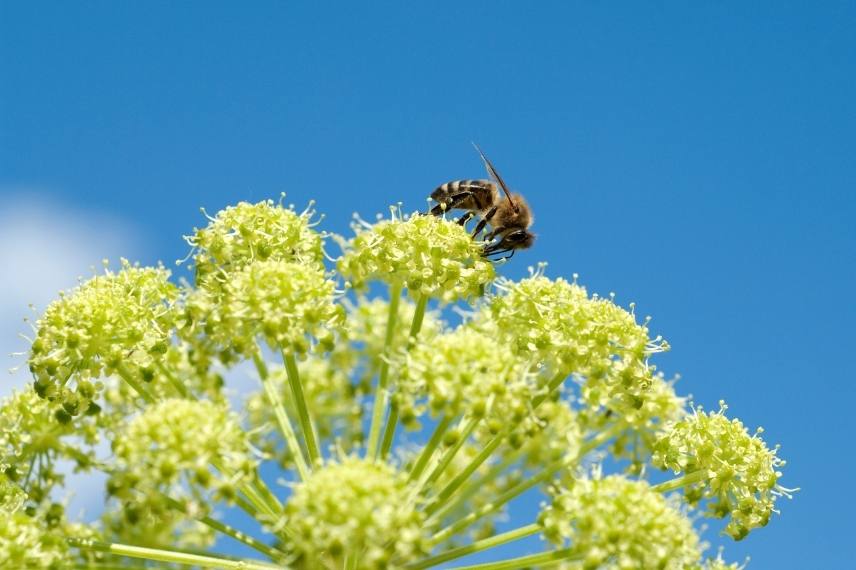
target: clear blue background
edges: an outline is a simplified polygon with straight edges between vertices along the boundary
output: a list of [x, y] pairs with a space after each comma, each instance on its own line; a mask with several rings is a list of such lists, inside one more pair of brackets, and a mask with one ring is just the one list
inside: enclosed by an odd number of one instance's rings
[[368, 217], [401, 199], [409, 210], [421, 208], [429, 190], [448, 179], [484, 176], [470, 140], [479, 142], [511, 185], [527, 195], [536, 213], [537, 245], [502, 268], [509, 277], [522, 275], [527, 265], [547, 259], [551, 276], [578, 274], [592, 292], [616, 292], [621, 303], [634, 302], [674, 347], [658, 364], [668, 373], [681, 372], [680, 390], [710, 408], [722, 397], [751, 428], [761, 424], [789, 462], [782, 483], [803, 488], [793, 501], [781, 501], [782, 516], [738, 545], [726, 542], [729, 561], [752, 554], [751, 568], [853, 568], [853, 437], [856, 264], [856, 4], [849, 2], [594, 3], [430, 2], [381, 3], [21, 2], [3, 1], [0, 8], [0, 182], [7, 194], [29, 190], [28, 199], [116, 216], [139, 228], [145, 238], [140, 261], [173, 260], [187, 253], [180, 236], [203, 222], [198, 206], [213, 211], [230, 203], [276, 197], [283, 190], [299, 205], [317, 198], [328, 229], [344, 232], [354, 210]]

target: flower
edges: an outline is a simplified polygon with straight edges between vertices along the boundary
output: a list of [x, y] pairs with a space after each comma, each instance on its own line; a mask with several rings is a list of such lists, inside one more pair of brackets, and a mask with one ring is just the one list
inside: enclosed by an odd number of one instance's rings
[[396, 557], [409, 562], [425, 552], [427, 539], [423, 534], [424, 517], [409, 499], [406, 476], [386, 464], [353, 457], [345, 457], [341, 461], [331, 462], [313, 473], [309, 479], [296, 485], [285, 509], [285, 524], [296, 552], [303, 556], [304, 568], [342, 567], [346, 554], [359, 553], [358, 568], [366, 570], [401, 568], [392, 561]]
[[407, 219], [384, 220], [360, 231], [348, 245], [344, 255], [338, 262], [338, 270], [355, 288], [362, 289], [369, 281], [379, 280], [394, 286], [406, 287], [414, 298], [421, 295], [449, 302], [481, 296], [485, 287], [495, 276], [493, 265], [482, 256], [482, 245], [472, 239], [462, 226], [435, 216], [414, 215]]
[[519, 445], [523, 448], [525, 465], [537, 469], [563, 457], [577, 459], [582, 444], [583, 432], [578, 415], [566, 400], [560, 399], [555, 401], [546, 401], [539, 406], [532, 417], [527, 419], [521, 435], [513, 434], [510, 441], [513, 447]]
[[558, 546], [569, 546], [582, 561], [582, 568], [595, 568], [608, 570], [650, 568], [682, 570], [697, 563], [700, 557], [699, 540], [689, 519], [671, 502], [655, 491], [645, 481], [632, 481], [617, 474], [603, 478], [579, 479], [571, 487], [552, 490], [552, 502], [540, 513], [539, 520], [546, 538]]
[[[155, 489], [167, 491], [184, 483], [191, 483], [198, 489], [213, 489], [222, 497], [228, 499], [233, 496], [236, 488], [251, 478], [257, 462], [251, 458], [244, 433], [235, 415], [224, 405], [202, 400], [169, 399], [147, 407], [145, 411], [133, 419], [113, 442], [113, 450], [120, 467], [108, 483], [109, 493], [122, 499], [132, 502], [138, 490]], [[211, 471], [212, 466], [216, 467], [218, 476]]]
[[18, 511], [27, 500], [27, 496], [26, 492], [13, 482], [11, 478], [4, 473], [0, 472], [0, 513], [12, 513]]
[[685, 418], [669, 425], [654, 446], [653, 462], [655, 466], [687, 475], [701, 474], [701, 480], [686, 491], [687, 500], [693, 503], [703, 498], [708, 499], [708, 515], [719, 518], [730, 516], [725, 532], [737, 541], [744, 538], [752, 529], [765, 526], [773, 512], [776, 498], [788, 492], [777, 483], [782, 474], [778, 469], [785, 462], [776, 456], [778, 446], [770, 450], [759, 436], [763, 430], [757, 430], [755, 435], [750, 435], [740, 420], [725, 417], [726, 405], [721, 401], [719, 412], [705, 413], [700, 407]]
[[37, 334], [30, 351], [29, 366], [35, 378], [35, 388], [39, 395], [62, 405], [65, 419], [93, 410], [92, 405], [103, 385], [93, 380], [114, 373], [137, 376], [154, 362], [160, 359], [169, 346], [176, 313], [174, 303], [178, 296], [178, 289], [168, 281], [170, 273], [163, 268], [140, 268], [122, 259], [122, 269], [115, 273], [108, 270], [88, 280], [50, 304], [37, 323]]
[[41, 568], [58, 570], [64, 567], [69, 559], [67, 540], [60, 528], [49, 528], [41, 517], [31, 516], [21, 511], [7, 512], [0, 511], [0, 568]]
[[[8, 482], [23, 485], [28, 499], [37, 503], [47, 498], [54, 487], [63, 484], [63, 475], [55, 469], [53, 459], [60, 458], [72, 461], [78, 470], [86, 470], [92, 467], [95, 457], [93, 446], [97, 443], [99, 426], [92, 415], [74, 424], [53, 422], [50, 404], [38, 396], [32, 388], [14, 393], [0, 402], [0, 476]], [[19, 494], [14, 500], [21, 499]]]
[[527, 363], [493, 338], [471, 327], [464, 325], [450, 332], [441, 334], [416, 345], [410, 350], [402, 367], [398, 398], [402, 409], [420, 413], [414, 407], [420, 398], [426, 397], [433, 415], [443, 414], [451, 418], [463, 413], [475, 418], [494, 417], [506, 422], [518, 423], [530, 414], [529, 404], [538, 388], [535, 375], [529, 373]]
[[508, 344], [520, 357], [529, 359], [561, 375], [573, 374], [583, 378], [582, 394], [585, 401], [594, 407], [606, 406], [619, 413], [641, 407], [651, 383], [652, 369], [646, 364], [649, 354], [667, 349], [667, 345], [659, 339], [649, 339], [647, 326], [636, 323], [635, 316], [614, 304], [611, 300], [588, 296], [585, 288], [561, 279], [552, 280], [543, 276], [540, 269], [530, 277], [516, 283], [505, 280], [498, 284], [501, 294], [491, 296], [475, 321], [497, 339]]
[[617, 434], [612, 446], [612, 452], [616, 457], [630, 459], [628, 470], [634, 473], [641, 473], [645, 465], [650, 459], [655, 443], [660, 436], [665, 425], [677, 421], [686, 415], [686, 398], [677, 396], [674, 389], [674, 380], [667, 381], [660, 372], [651, 377], [651, 384], [646, 392], [643, 404], [638, 408], [624, 408], [622, 414], [604, 413], [600, 410], [583, 409], [581, 420], [587, 429], [593, 432], [611, 430]]
[[214, 295], [201, 289], [188, 299], [188, 310], [196, 330], [206, 335], [208, 341], [226, 351], [230, 350], [244, 356], [250, 356], [257, 352], [256, 340], [261, 337], [273, 349], [296, 353], [306, 353], [310, 347], [310, 338], [321, 338], [332, 342], [332, 333], [344, 318], [344, 307], [335, 303], [335, 284], [326, 277], [322, 269], [294, 262], [269, 260], [250, 263], [228, 275], [221, 294]]
[[205, 228], [195, 230], [193, 235], [185, 238], [195, 251], [196, 280], [198, 285], [215, 287], [224, 274], [235, 272], [252, 262], [269, 260], [295, 262], [321, 268], [323, 260], [323, 241], [321, 235], [313, 229], [312, 217], [314, 213], [311, 208], [299, 214], [290, 207], [285, 208], [269, 199], [253, 204], [242, 202], [219, 211]]

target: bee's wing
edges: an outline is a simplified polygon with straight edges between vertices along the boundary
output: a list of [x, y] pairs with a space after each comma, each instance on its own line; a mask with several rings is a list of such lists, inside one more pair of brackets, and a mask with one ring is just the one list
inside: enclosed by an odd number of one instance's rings
[[502, 189], [515, 211], [519, 211], [517, 205], [514, 201], [510, 192], [507, 186], [489, 159], [485, 155], [477, 144], [474, 141], [472, 144], [480, 155], [485, 165], [489, 175]]

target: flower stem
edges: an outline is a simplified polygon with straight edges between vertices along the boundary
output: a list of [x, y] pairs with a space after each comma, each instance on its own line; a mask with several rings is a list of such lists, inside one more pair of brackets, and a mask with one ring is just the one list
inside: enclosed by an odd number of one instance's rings
[[118, 555], [154, 561], [174, 563], [208, 568], [246, 570], [271, 570], [279, 567], [258, 561], [242, 560], [231, 560], [217, 557], [194, 554], [169, 550], [142, 547], [116, 543], [107, 543], [93, 540], [69, 538], [69, 544], [82, 550], [106, 552]]
[[[398, 405], [393, 401], [382, 439], [381, 454], [381, 458], [386, 458], [392, 446], [397, 425], [399, 413]], [[424, 294], [420, 294], [415, 310], [408, 336], [407, 351], [411, 348], [421, 329], [428, 301], [428, 297]]]
[[120, 377], [144, 399], [148, 403], [155, 403], [155, 399], [134, 376], [124, 363], [120, 363], [116, 369]]
[[253, 355], [254, 362], [270, 403], [273, 408], [278, 423], [294, 460], [300, 479], [305, 481], [309, 475], [309, 470], [301, 447], [283, 404], [276, 386], [272, 382], [266, 365], [261, 357], [260, 352], [256, 351]]
[[534, 523], [507, 532], [474, 542], [468, 545], [453, 549], [447, 551], [416, 563], [404, 566], [409, 570], [420, 570], [432, 567], [447, 561], [456, 559], [464, 556], [482, 551], [522, 538], [541, 532], [541, 526]]
[[317, 441], [317, 437], [309, 413], [298, 371], [296, 360], [293, 353], [282, 351], [283, 360], [285, 365], [288, 379], [294, 401], [295, 407], [297, 408], [299, 420], [308, 452], [310, 467], [320, 462], [321, 458]]
[[429, 523], [440, 521], [471, 497], [485, 488], [487, 484], [491, 482], [504, 473], [511, 466], [519, 460], [526, 452], [525, 448], [521, 448], [505, 454], [503, 460], [491, 466], [490, 470], [478, 480], [471, 483], [461, 492], [457, 493], [453, 500], [449, 502], [441, 509], [433, 514]]
[[420, 490], [426, 485], [435, 482], [439, 477], [451, 463], [457, 453], [466, 442], [481, 420], [481, 418], [471, 418], [466, 424], [463, 429], [455, 444], [447, 450], [440, 460], [438, 464], [424, 482], [419, 486]]
[[662, 483], [652, 486], [652, 490], [663, 493], [674, 490], [709, 479], [709, 473], [705, 470], [701, 470], [688, 474], [684, 475]]
[[409, 480], [412, 481], [419, 478], [430, 460], [452, 421], [452, 417], [444, 416], [437, 425], [432, 435], [409, 474]]
[[566, 458], [561, 458], [549, 464], [539, 473], [524, 480], [506, 491], [493, 500], [437, 533], [430, 540], [431, 545], [437, 545], [467, 528], [482, 518], [496, 511], [507, 503], [530, 489], [547, 480], [553, 476], [569, 462]]
[[381, 427], [386, 411], [388, 377], [389, 373], [389, 358], [393, 340], [400, 302], [402, 289], [402, 285], [391, 285], [390, 290], [390, 295], [383, 353], [381, 357], [380, 372], [375, 394], [373, 411], [367, 447], [367, 457], [374, 458], [378, 456], [378, 446], [381, 433]]
[[[425, 509], [429, 515], [440, 509], [445, 503], [493, 453], [518, 426], [514, 425], [509, 425], [493, 437], [461, 472], [434, 497], [432, 503]], [[544, 393], [533, 399], [530, 410], [534, 413], [537, 409], [564, 381], [567, 377], [567, 373], [560, 372], [550, 380]]]
[[155, 365], [162, 374], [166, 377], [182, 398], [187, 399], [196, 399], [182, 382], [169, 370], [164, 365], [162, 361], [157, 361]]
[[[246, 534], [222, 522], [207, 516], [193, 517], [214, 530], [241, 542], [267, 556], [272, 560], [277, 560], [286, 557], [287, 554], [269, 546]], [[191, 516], [183, 504], [176, 500], [166, 495], [161, 495], [170, 506], [180, 512]]]
[[454, 567], [448, 570], [517, 570], [521, 568], [534, 568], [536, 567], [540, 569], [552, 567], [568, 561], [580, 560], [584, 557], [570, 548], [565, 549], [529, 555], [501, 561], [473, 565]]

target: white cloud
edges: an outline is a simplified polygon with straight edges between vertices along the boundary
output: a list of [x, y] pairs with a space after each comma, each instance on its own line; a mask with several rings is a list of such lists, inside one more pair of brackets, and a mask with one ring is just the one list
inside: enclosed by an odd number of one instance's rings
[[[3, 357], [0, 378], [0, 396], [7, 395], [13, 387], [19, 387], [29, 380], [23, 357], [7, 357], [10, 353], [26, 351], [29, 345], [19, 334], [31, 336], [31, 329], [22, 319], [36, 317], [60, 291], [75, 286], [79, 277], [91, 275], [93, 266], [100, 266], [101, 259], [108, 258], [114, 261], [123, 256], [133, 259], [140, 255], [141, 244], [140, 233], [125, 221], [112, 216], [73, 208], [57, 202], [51, 195], [41, 192], [0, 189], [4, 196], [0, 204], [0, 343], [0, 353]], [[22, 369], [10, 377], [4, 370], [21, 364]], [[35, 313], [27, 307], [34, 304]]]

